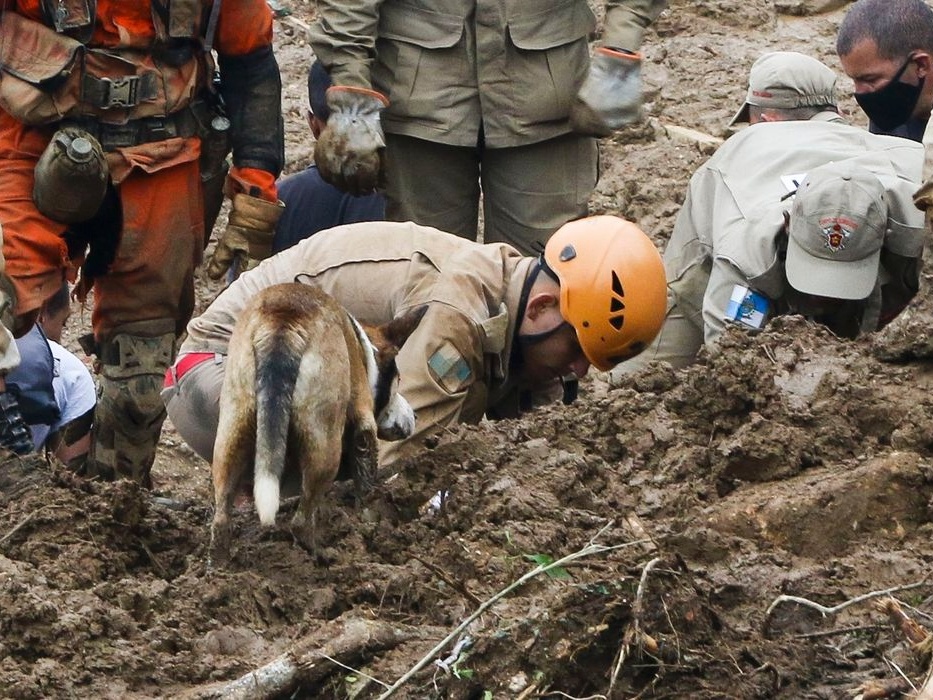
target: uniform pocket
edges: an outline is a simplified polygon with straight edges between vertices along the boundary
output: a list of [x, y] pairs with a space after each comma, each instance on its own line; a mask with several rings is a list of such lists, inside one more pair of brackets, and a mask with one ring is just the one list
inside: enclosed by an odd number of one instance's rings
[[388, 94], [390, 102], [386, 118], [420, 123], [423, 127], [443, 132], [451, 128], [453, 106], [463, 99], [462, 86], [471, 84], [475, 79], [464, 48], [464, 20], [460, 16], [432, 11], [406, 3], [382, 5], [377, 50], [379, 59], [373, 69], [373, 84]]
[[411, 5], [401, 3], [381, 6], [379, 33], [380, 38], [408, 43], [428, 49], [450, 48], [457, 44], [463, 34], [464, 20], [460, 16], [431, 11]]
[[588, 37], [596, 29], [596, 18], [585, 1], [571, 0], [552, 7], [529, 14], [512, 17], [507, 21], [511, 41], [517, 48], [527, 50], [545, 50], [571, 43]]
[[27, 19], [13, 12], [5, 12], [0, 27], [0, 106], [19, 121], [32, 125], [49, 123], [58, 120], [78, 103], [78, 81], [81, 71], [75, 69], [82, 46], [78, 41], [59, 34], [38, 22]]

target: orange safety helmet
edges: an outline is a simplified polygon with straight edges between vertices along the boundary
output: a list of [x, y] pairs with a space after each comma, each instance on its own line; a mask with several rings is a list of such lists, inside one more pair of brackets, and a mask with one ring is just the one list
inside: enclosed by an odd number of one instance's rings
[[602, 215], [571, 221], [556, 231], [547, 242], [544, 254], [545, 263], [556, 275], [560, 284], [560, 311], [565, 320], [573, 326], [584, 354], [593, 366], [601, 370], [609, 370], [617, 364], [638, 354], [657, 336], [665, 317], [667, 303], [666, 278], [661, 257], [655, 245], [641, 229], [633, 223], [616, 216]]

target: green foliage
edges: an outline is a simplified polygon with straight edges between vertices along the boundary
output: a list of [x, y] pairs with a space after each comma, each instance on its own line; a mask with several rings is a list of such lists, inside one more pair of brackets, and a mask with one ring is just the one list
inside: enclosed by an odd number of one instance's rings
[[[571, 580], [572, 577], [566, 569], [562, 567], [553, 567], [544, 571], [549, 577], [555, 580]], [[534, 562], [540, 566], [547, 567], [555, 561], [551, 555], [545, 554], [525, 554], [524, 557], [529, 560]]]

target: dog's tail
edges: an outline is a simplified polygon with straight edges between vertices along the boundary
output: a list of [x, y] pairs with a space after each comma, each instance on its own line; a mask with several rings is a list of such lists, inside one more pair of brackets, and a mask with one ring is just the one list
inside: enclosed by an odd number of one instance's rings
[[254, 350], [256, 361], [256, 426], [257, 432], [254, 483], [254, 500], [259, 519], [263, 525], [273, 525], [280, 502], [280, 480], [284, 470], [292, 401], [302, 355], [299, 339], [286, 328], [279, 332], [258, 339]]

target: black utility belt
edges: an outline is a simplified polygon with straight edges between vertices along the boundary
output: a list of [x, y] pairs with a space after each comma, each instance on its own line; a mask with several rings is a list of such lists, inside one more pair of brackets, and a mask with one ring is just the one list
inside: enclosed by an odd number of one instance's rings
[[162, 117], [148, 117], [130, 120], [122, 124], [102, 122], [98, 117], [84, 117], [70, 118], [62, 122], [62, 126], [76, 126], [86, 131], [98, 140], [105, 152], [178, 137], [185, 138], [204, 134], [209, 128], [213, 111], [206, 102], [196, 101], [178, 112]]

